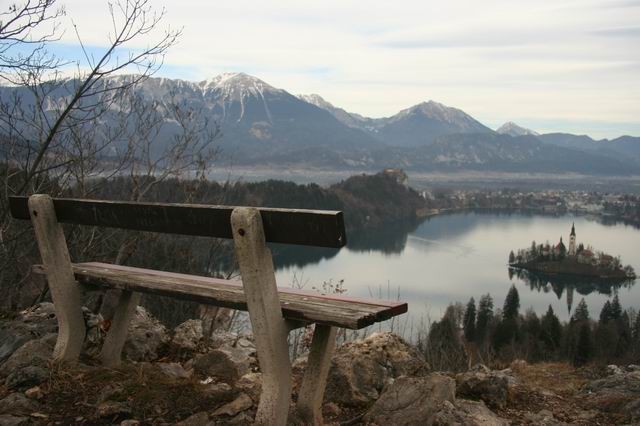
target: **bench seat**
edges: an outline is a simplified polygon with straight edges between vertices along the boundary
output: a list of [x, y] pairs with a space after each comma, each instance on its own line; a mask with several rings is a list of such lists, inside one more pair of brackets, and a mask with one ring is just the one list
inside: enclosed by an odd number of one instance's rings
[[[246, 311], [247, 306], [241, 280], [229, 280], [175, 273], [97, 262], [71, 264], [76, 280], [83, 285], [154, 294]], [[284, 319], [355, 329], [360, 329], [403, 313], [407, 312], [407, 303], [356, 298], [339, 295], [324, 295], [314, 292], [278, 287], [278, 293]], [[34, 271], [44, 273], [42, 266], [37, 265]]]

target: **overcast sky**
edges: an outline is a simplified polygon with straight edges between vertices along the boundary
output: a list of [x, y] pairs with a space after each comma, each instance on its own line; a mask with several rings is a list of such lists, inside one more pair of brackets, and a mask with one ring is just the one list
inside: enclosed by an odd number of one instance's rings
[[[640, 135], [640, 0], [552, 0], [414, 1], [330, 0], [316, 1], [290, 0], [234, 1], [196, 0], [165, 1], [153, 0], [152, 4], [166, 8], [165, 24], [176, 28], [183, 27], [183, 36], [166, 58], [161, 76], [199, 81], [226, 71], [244, 71], [294, 94], [317, 93], [337, 106], [372, 117], [388, 116], [417, 103], [431, 99], [461, 109], [493, 128], [509, 120], [541, 132], [562, 131], [612, 138], [624, 134]], [[73, 18], [86, 44], [99, 49], [107, 40], [110, 24], [106, 2], [98, 0], [60, 0], [67, 8], [66, 22]], [[77, 42], [73, 31], [68, 29], [56, 50], [69, 56], [77, 55]]]

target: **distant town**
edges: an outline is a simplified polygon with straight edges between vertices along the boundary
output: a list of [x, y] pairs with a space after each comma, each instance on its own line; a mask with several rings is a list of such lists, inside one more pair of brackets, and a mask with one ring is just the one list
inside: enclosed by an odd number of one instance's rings
[[620, 193], [604, 193], [580, 191], [555, 190], [526, 192], [518, 190], [502, 189], [504, 190], [444, 190], [422, 191], [422, 195], [425, 199], [427, 207], [422, 214], [426, 216], [437, 214], [448, 211], [463, 209], [494, 209], [527, 210], [541, 213], [558, 214], [571, 213], [596, 216], [606, 220], [621, 221], [640, 228], [640, 196]]

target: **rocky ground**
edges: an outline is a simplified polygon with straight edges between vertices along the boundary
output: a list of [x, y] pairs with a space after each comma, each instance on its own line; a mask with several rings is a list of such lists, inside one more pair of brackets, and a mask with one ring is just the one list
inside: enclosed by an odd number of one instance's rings
[[[0, 425], [41, 424], [170, 424], [195, 425], [251, 423], [260, 393], [261, 377], [251, 336], [222, 332], [205, 341], [200, 321], [190, 320], [170, 331], [139, 307], [124, 349], [125, 362], [122, 367], [110, 369], [99, 366], [94, 359], [104, 337], [104, 321], [86, 310], [87, 338], [81, 362], [72, 368], [52, 365], [49, 360], [56, 336], [56, 320], [52, 305], [45, 303], [22, 312], [16, 318], [0, 320]], [[508, 369], [497, 371], [480, 365], [460, 374], [432, 372], [418, 352], [400, 338], [390, 333], [375, 333], [367, 338], [341, 345], [334, 355], [325, 397], [324, 414], [327, 423], [346, 425], [496, 425], [519, 424], [554, 425], [572, 424], [581, 425], [640, 424], [640, 366], [575, 368], [565, 364], [529, 364], [517, 360]], [[306, 361], [302, 357], [294, 362], [294, 389], [298, 386]]]

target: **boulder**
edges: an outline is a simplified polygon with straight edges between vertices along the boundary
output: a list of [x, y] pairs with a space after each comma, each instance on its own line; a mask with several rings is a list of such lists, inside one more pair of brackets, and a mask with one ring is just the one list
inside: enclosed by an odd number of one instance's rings
[[194, 414], [184, 420], [177, 423], [177, 426], [203, 426], [214, 425], [214, 423], [209, 420], [209, 416], [206, 411], [202, 411]]
[[6, 378], [5, 384], [9, 389], [26, 388], [37, 385], [48, 379], [49, 375], [49, 364], [57, 336], [54, 333], [38, 339], [28, 341], [13, 353], [0, 367], [0, 377]]
[[243, 393], [241, 393], [237, 398], [230, 402], [224, 405], [213, 412], [213, 416], [225, 416], [230, 417], [235, 416], [241, 412], [247, 410], [253, 406], [253, 402], [249, 396]]
[[426, 425], [432, 423], [433, 416], [441, 410], [443, 402], [447, 401], [451, 403], [455, 402], [455, 381], [449, 377], [439, 373], [433, 373], [424, 377], [399, 377], [392, 384], [388, 386], [364, 417], [365, 423], [372, 423], [382, 425]]
[[402, 376], [421, 376], [429, 372], [429, 367], [420, 353], [401, 338], [391, 333], [375, 333], [363, 340], [358, 340], [347, 343], [338, 348], [333, 356], [325, 394], [328, 402], [334, 402], [347, 406], [366, 406], [378, 399], [385, 385], [389, 384], [396, 378]]
[[113, 420], [115, 418], [126, 418], [131, 416], [131, 409], [128, 404], [124, 402], [114, 401], [107, 401], [98, 405], [97, 410], [97, 416], [102, 419], [109, 419]]
[[180, 363], [157, 363], [156, 366], [167, 376], [171, 378], [178, 379], [187, 379], [191, 377], [191, 373], [184, 369]]
[[17, 392], [8, 395], [4, 398], [0, 400], [0, 414], [27, 415], [38, 410], [40, 404], [28, 398], [24, 394]]
[[165, 327], [142, 307], [138, 306], [135, 314], [130, 323], [127, 337], [123, 349], [123, 358], [132, 361], [155, 361], [158, 357], [158, 351], [161, 346], [168, 343], [170, 340]]
[[195, 351], [202, 341], [203, 337], [203, 331], [202, 320], [188, 320], [179, 325], [174, 329], [173, 336], [171, 343], [179, 349], [184, 350]]
[[27, 417], [15, 416], [7, 414], [2, 414], [4, 415], [0, 415], [0, 426], [12, 426], [25, 425], [30, 423], [29, 418]]
[[640, 382], [640, 371], [622, 371], [615, 373], [600, 379], [589, 382], [582, 388], [580, 393], [584, 397], [587, 404], [593, 406], [598, 407], [604, 411], [625, 413], [632, 419], [636, 420], [640, 419]]
[[457, 391], [456, 393], [458, 397], [484, 401], [490, 408], [501, 408], [505, 406], [508, 397], [510, 385], [515, 384], [515, 380], [511, 374], [511, 370], [494, 371], [490, 370], [485, 366], [480, 364], [474, 367], [469, 371], [456, 375]]
[[253, 402], [257, 405], [259, 401], [262, 387], [262, 373], [252, 373], [254, 372], [243, 375], [235, 384], [235, 388], [249, 395]]
[[19, 313], [16, 319], [8, 321], [0, 326], [0, 365], [5, 361], [18, 349], [28, 341], [40, 338], [51, 333], [57, 333], [57, 322], [54, 308], [52, 303], [41, 303]]
[[225, 348], [217, 349], [198, 356], [194, 359], [193, 366], [194, 372], [198, 375], [203, 378], [213, 377], [226, 383], [232, 384], [245, 374], [250, 372], [251, 361], [245, 351], [236, 348], [226, 347]]
[[550, 411], [546, 409], [543, 409], [536, 413], [529, 412], [524, 415], [524, 419], [530, 424], [533, 424], [543, 426], [565, 426], [569, 424], [562, 422], [555, 418], [554, 414]]
[[[17, 318], [4, 324], [0, 328], [0, 365], [21, 347], [28, 342], [40, 339], [46, 336], [52, 337], [54, 345], [55, 344], [58, 328], [55, 310], [52, 303], [41, 303], [19, 313]], [[82, 351], [90, 355], [97, 355], [100, 351], [105, 334], [102, 328], [103, 321], [101, 315], [96, 315], [86, 308], [82, 308], [86, 327], [86, 335]]]
[[42, 383], [49, 379], [50, 373], [49, 369], [38, 366], [27, 366], [17, 370], [8, 375], [5, 381], [5, 386], [9, 389], [25, 389]]
[[433, 416], [432, 421], [432, 425], [445, 426], [506, 426], [510, 424], [507, 420], [501, 418], [487, 408], [485, 404], [481, 401], [472, 401], [459, 399], [452, 403], [449, 401], [444, 401], [440, 411]]

